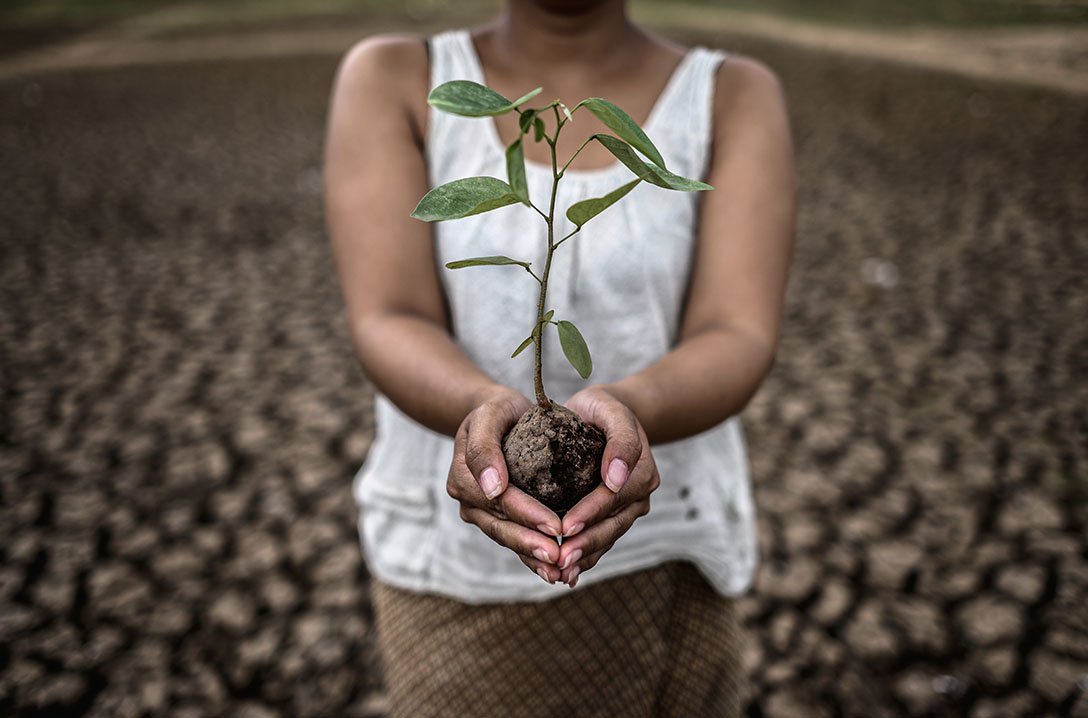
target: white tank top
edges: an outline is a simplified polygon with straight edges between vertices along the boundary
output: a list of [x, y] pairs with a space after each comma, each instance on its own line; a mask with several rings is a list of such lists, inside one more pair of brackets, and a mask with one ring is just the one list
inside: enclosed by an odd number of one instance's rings
[[[553, 331], [545, 338], [544, 379], [550, 398], [561, 403], [588, 384], [614, 382], [655, 362], [674, 346], [693, 255], [700, 193], [671, 192], [642, 182], [626, 198], [586, 224], [585, 229], [555, 252], [549, 285], [548, 309], [577, 325], [591, 349], [594, 367], [590, 381], [582, 380], [566, 361]], [[453, 452], [453, 439], [434, 433], [405, 416], [384, 396], [376, 397], [376, 437], [353, 488], [360, 507], [360, 533], [369, 568], [376, 578], [403, 589], [440, 594], [475, 603], [512, 600], [541, 600], [565, 594], [567, 587], [547, 585], [512, 553], [460, 519], [457, 503], [446, 494], [445, 483]], [[578, 583], [580, 587], [674, 559], [692, 560], [720, 593], [734, 596], [749, 587], [757, 556], [747, 460], [739, 421], [735, 418], [692, 438], [652, 447], [662, 480], [650, 509]], [[449, 305], [454, 336], [467, 355], [492, 378], [533, 398], [533, 352], [509, 358], [535, 322], [538, 284], [518, 266], [446, 270], [444, 263], [474, 256], [502, 254], [543, 267], [547, 226], [532, 209], [516, 204], [490, 213], [434, 225], [436, 258]], [[705, 177], [712, 135], [713, 88], [722, 53], [695, 47], [682, 59], [643, 127], [674, 172], [692, 178]], [[504, 149], [491, 118], [464, 118], [429, 110], [426, 155], [431, 187], [464, 177], [484, 175], [506, 178]], [[459, 78], [484, 83], [482, 68], [467, 30], [440, 34], [430, 41], [431, 87]], [[634, 178], [619, 162], [601, 169], [566, 171], [557, 199], [557, 237], [573, 228], [565, 218], [566, 207], [577, 199], [602, 196]], [[539, 207], [550, 196], [551, 167], [527, 161], [529, 193]]]

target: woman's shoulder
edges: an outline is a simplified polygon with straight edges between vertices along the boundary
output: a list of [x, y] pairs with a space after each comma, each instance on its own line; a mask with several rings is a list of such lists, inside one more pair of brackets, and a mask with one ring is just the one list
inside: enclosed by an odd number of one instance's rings
[[334, 87], [334, 94], [354, 102], [372, 104], [377, 98], [390, 109], [405, 111], [420, 130], [426, 118], [426, 98], [429, 88], [429, 59], [424, 37], [402, 34], [377, 34], [358, 41], [347, 51], [340, 63]]
[[407, 71], [426, 69], [427, 63], [426, 39], [420, 36], [407, 34], [390, 34], [371, 35], [358, 41], [346, 53], [341, 64], [342, 71], [346, 69], [356, 72], [381, 69], [392, 75], [402, 74]]
[[746, 55], [727, 52], [724, 60], [719, 66], [716, 78], [717, 94], [724, 99], [737, 100], [755, 96], [782, 95], [781, 82], [773, 69], [759, 59]]
[[411, 87], [415, 84], [427, 84], [428, 60], [425, 39], [418, 36], [395, 34], [378, 34], [362, 39], [354, 44], [343, 57], [338, 73], [340, 81], [376, 84], [385, 87]]
[[728, 53], [725, 60], [719, 66], [716, 77], [716, 114], [719, 118], [730, 109], [747, 108], [754, 104], [760, 105], [763, 111], [774, 110], [785, 101], [782, 85], [776, 73], [767, 65], [758, 59], [745, 55]]
[[716, 130], [716, 141], [724, 140], [724, 134], [744, 128], [780, 124], [787, 116], [786, 98], [782, 84], [776, 73], [766, 64], [755, 58], [739, 54], [727, 53], [726, 58], [718, 67], [715, 82], [714, 114]]

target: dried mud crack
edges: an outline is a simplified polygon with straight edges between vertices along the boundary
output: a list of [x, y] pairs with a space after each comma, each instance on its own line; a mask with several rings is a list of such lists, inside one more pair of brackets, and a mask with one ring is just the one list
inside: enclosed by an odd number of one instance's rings
[[[351, 478], [372, 440], [371, 390], [352, 358], [322, 226], [319, 163], [334, 58], [315, 57], [59, 72], [0, 81], [0, 536], [0, 713], [8, 715], [377, 716], [385, 713], [351, 497]], [[749, 638], [743, 657], [751, 682], [749, 716], [1044, 716], [1088, 713], [1088, 433], [1087, 148], [1088, 102], [1082, 97], [971, 81], [861, 60], [716, 37], [698, 39], [758, 54], [780, 73], [791, 101], [801, 184], [797, 251], [777, 367], [746, 413], [764, 560], [754, 591], [740, 603]]]

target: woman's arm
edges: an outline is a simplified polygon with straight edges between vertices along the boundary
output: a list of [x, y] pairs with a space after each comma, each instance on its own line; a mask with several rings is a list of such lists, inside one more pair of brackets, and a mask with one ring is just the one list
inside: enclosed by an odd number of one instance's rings
[[[704, 195], [692, 276], [677, 347], [653, 365], [614, 384], [591, 387], [575, 395], [567, 404], [591, 423], [600, 423], [599, 417], [635, 416], [627, 422], [641, 428], [642, 440], [656, 443], [688, 437], [710, 428], [742, 410], [772, 366], [793, 241], [795, 190], [791, 140], [784, 99], [774, 74], [752, 60], [730, 59], [720, 69], [717, 80], [714, 149], [707, 181], [717, 189]], [[640, 468], [641, 460], [628, 475], [622, 471], [620, 486], [598, 487], [563, 517], [564, 542], [560, 551], [560, 580], [570, 583], [595, 563], [648, 507], [646, 500], [657, 484], [657, 477]]]
[[697, 248], [678, 343], [674, 350], [646, 369], [605, 388], [635, 412], [653, 444], [683, 438], [710, 428], [743, 409], [773, 364], [793, 241], [795, 213], [795, 182], [791, 139], [784, 99], [775, 75], [753, 60], [729, 58], [718, 72], [715, 108], [716, 128], [708, 180], [716, 189], [703, 195]]
[[331, 103], [325, 157], [325, 192], [327, 224], [355, 350], [369, 379], [404, 412], [427, 427], [452, 436], [467, 414], [498, 388], [496, 384], [467, 358], [450, 336], [444, 299], [436, 271], [430, 226], [408, 216], [429, 187], [422, 145], [427, 114], [428, 66], [424, 43], [414, 38], [378, 37], [363, 41], [347, 55], [338, 72]]
[[348, 54], [339, 71], [332, 96], [325, 159], [326, 213], [330, 238], [356, 352], [369, 379], [405, 413], [429, 428], [455, 437], [455, 451], [447, 485], [450, 494], [460, 502], [462, 519], [475, 524], [497, 542], [514, 550], [535, 571], [544, 566], [557, 578], [555, 537], [561, 524], [555, 514], [517, 489], [507, 489], [507, 473], [498, 440], [531, 404], [523, 395], [496, 383], [468, 359], [450, 335], [444, 297], [438, 280], [430, 226], [408, 216], [428, 188], [423, 146], [427, 111], [428, 65], [424, 47], [418, 39], [379, 37], [364, 41]]

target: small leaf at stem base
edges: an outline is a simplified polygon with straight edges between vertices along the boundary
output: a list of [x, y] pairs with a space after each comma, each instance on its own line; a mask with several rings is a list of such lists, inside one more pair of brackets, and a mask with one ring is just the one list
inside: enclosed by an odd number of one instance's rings
[[592, 362], [588, 346], [577, 328], [570, 321], [560, 320], [557, 327], [561, 346], [564, 353], [568, 360], [583, 379], [588, 378], [592, 371]]
[[511, 358], [515, 358], [521, 353], [529, 346], [533, 343], [534, 337], [531, 335], [524, 340], [511, 355]]

